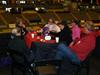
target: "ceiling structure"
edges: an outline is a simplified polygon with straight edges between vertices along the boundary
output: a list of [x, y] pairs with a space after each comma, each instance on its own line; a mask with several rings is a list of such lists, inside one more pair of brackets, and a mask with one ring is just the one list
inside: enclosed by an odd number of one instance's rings
[[22, 1], [26, 1], [28, 5], [29, 4], [30, 4], [34, 1], [36, 3], [40, 2], [41, 4], [41, 2], [44, 3], [54, 4], [59, 3], [64, 3], [69, 1], [76, 2], [87, 3], [91, 4], [95, 4], [99, 5], [100, 4], [100, 0], [0, 0], [1, 1], [7, 1], [8, 3], [8, 5], [12, 5], [16, 4], [17, 1], [20, 1], [18, 2]]

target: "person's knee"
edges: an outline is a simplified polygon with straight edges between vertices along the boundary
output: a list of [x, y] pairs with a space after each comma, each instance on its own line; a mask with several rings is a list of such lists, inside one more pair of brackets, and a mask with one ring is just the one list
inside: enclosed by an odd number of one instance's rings
[[62, 49], [66, 46], [62, 43], [60, 43], [57, 48], [58, 49]]

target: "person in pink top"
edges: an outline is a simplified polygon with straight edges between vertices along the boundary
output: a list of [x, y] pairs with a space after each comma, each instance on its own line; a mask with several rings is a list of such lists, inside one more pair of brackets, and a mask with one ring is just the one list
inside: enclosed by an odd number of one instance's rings
[[77, 23], [73, 22], [71, 23], [72, 29], [72, 37], [73, 41], [80, 38], [80, 33], [81, 35], [80, 28]]

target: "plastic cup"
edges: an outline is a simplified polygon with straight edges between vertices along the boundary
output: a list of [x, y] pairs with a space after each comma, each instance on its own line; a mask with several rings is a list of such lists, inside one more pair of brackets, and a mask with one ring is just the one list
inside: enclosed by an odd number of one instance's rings
[[34, 34], [31, 34], [31, 37], [34, 38]]
[[57, 37], [55, 39], [57, 44], [58, 42], [59, 44], [59, 37]]

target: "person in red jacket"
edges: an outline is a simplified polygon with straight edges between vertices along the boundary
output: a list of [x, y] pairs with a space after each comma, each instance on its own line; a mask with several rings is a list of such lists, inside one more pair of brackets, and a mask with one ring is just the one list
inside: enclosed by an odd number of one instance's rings
[[81, 38], [75, 42], [74, 43], [72, 42], [73, 43], [69, 45], [69, 47], [64, 44], [65, 43], [60, 43], [57, 48], [56, 58], [59, 59], [63, 59], [61, 58], [66, 57], [73, 62], [78, 63], [76, 64], [80, 64], [80, 62], [85, 60], [89, 53], [93, 51], [92, 50], [95, 48], [96, 38], [95, 33], [93, 31], [93, 25], [88, 22], [87, 21], [84, 25], [84, 32], [81, 33], [85, 35], [81, 36]]

